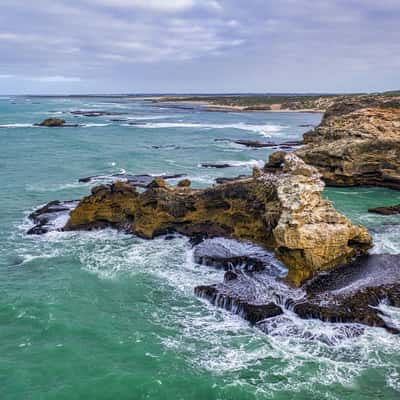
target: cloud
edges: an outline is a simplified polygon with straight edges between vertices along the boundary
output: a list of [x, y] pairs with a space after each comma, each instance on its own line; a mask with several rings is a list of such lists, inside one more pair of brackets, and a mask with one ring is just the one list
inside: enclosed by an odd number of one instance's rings
[[222, 7], [217, 0], [86, 0], [92, 4], [101, 5], [114, 8], [140, 9], [161, 12], [165, 12], [169, 13], [180, 12], [192, 9], [196, 7], [204, 8], [216, 11], [222, 10]]
[[49, 76], [27, 76], [11, 74], [0, 74], [0, 79], [15, 79], [35, 82], [50, 83], [64, 83], [81, 82], [81, 78], [77, 77], [59, 76], [61, 75]]
[[194, 0], [89, 0], [90, 3], [103, 5], [111, 7], [136, 8], [148, 9], [153, 10], [165, 12], [169, 12], [180, 11], [188, 9], [193, 7], [195, 2]]
[[43, 76], [26, 78], [26, 79], [39, 82], [48, 83], [63, 83], [80, 82], [82, 78], [76, 77], [72, 77], [56, 75], [57, 76]]
[[126, 90], [131, 87], [142, 91], [185, 90], [201, 91], [238, 90], [250, 91], [337, 90], [363, 90], [364, 86], [385, 87], [396, 86], [400, 61], [400, 2], [396, 0], [377, 2], [373, 0], [327, 0], [316, 2], [304, 0], [174, 0], [38, 0], [34, 3], [20, 0], [2, 0], [2, 11], [0, 17], [1, 90], [13, 90], [11, 82], [24, 88], [79, 86], [92, 91], [108, 87], [111, 91]]

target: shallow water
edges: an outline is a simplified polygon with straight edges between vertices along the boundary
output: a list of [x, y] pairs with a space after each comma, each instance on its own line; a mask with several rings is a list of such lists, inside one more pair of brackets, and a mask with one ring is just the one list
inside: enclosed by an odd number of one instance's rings
[[[238, 317], [211, 306], [193, 295], [194, 286], [222, 281], [223, 271], [194, 264], [192, 251], [185, 238], [144, 240], [112, 231], [84, 233], [50, 233], [41, 237], [29, 237], [24, 234], [29, 225], [25, 215], [34, 208], [53, 199], [76, 199], [89, 192], [91, 184], [77, 183], [80, 177], [125, 172], [139, 174], [187, 173], [197, 188], [210, 185], [216, 177], [250, 173], [254, 164], [262, 164], [272, 149], [251, 149], [213, 139], [290, 140], [299, 138], [305, 129], [298, 125], [319, 123], [318, 114], [270, 113], [207, 113], [196, 110], [176, 110], [140, 101], [108, 99], [31, 99], [20, 97], [0, 99], [0, 181], [1, 185], [0, 242], [0, 399], [205, 399], [398, 399], [400, 394], [400, 339], [380, 329], [366, 328], [360, 337], [348, 337], [343, 326], [313, 321], [303, 321], [287, 312], [285, 321], [265, 335]], [[366, 213], [369, 207], [400, 203], [400, 193], [382, 189], [329, 189], [325, 193], [345, 215], [372, 229], [376, 243], [375, 252], [400, 253], [399, 217], [384, 217]], [[69, 122], [84, 124], [81, 128], [45, 129], [31, 125], [53, 115], [61, 116]], [[90, 118], [55, 113], [81, 109], [126, 112], [128, 115]], [[230, 163], [235, 167], [219, 170], [200, 168], [199, 164], [207, 162]], [[399, 310], [385, 309], [396, 321], [400, 321]], [[128, 122], [111, 122], [120, 118]]]

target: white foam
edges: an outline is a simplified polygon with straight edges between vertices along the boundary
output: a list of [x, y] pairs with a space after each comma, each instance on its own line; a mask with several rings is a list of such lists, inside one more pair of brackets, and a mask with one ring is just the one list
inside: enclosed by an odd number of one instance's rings
[[[224, 377], [226, 385], [255, 388], [259, 397], [270, 396], [277, 392], [284, 391], [296, 392], [313, 388], [313, 394], [322, 398], [327, 385], [354, 385], [362, 374], [369, 369], [385, 370], [387, 386], [399, 392], [399, 376], [393, 355], [398, 353], [400, 338], [379, 328], [363, 327], [364, 333], [356, 338], [349, 335], [356, 326], [326, 323], [318, 320], [302, 320], [289, 311], [285, 311], [285, 319], [267, 335], [252, 327], [240, 317], [210, 305], [207, 301], [196, 299], [192, 290], [196, 285], [222, 282], [224, 272], [193, 263], [193, 252], [188, 246], [187, 239], [179, 236], [169, 241], [160, 238], [150, 241], [118, 233], [112, 230], [90, 232], [53, 232], [38, 238], [31, 239], [36, 246], [34, 253], [31, 248], [22, 253], [35, 257], [42, 255], [66, 256], [71, 255], [79, 258], [83, 269], [101, 279], [117, 279], [145, 275], [155, 280], [154, 285], [168, 289], [173, 304], [154, 305], [154, 311], [151, 315], [152, 323], [161, 326], [168, 326], [179, 332], [174, 336], [162, 329], [156, 334], [161, 345], [173, 351], [196, 369], [205, 370]], [[238, 245], [241, 251], [250, 251], [249, 244]], [[232, 246], [234, 242], [221, 240], [225, 246]]]
[[13, 124], [4, 124], [0, 125], [0, 128], [23, 128], [34, 127], [34, 125], [29, 123], [17, 123]]
[[225, 162], [229, 164], [238, 167], [250, 167], [248, 168], [257, 167], [263, 167], [265, 163], [266, 162], [262, 160], [258, 160], [252, 159], [254, 160], [242, 161], [227, 161]]
[[104, 127], [112, 125], [109, 123], [87, 123], [82, 125], [84, 128], [99, 127]]
[[374, 245], [373, 250], [372, 248], [371, 253], [376, 254], [400, 254], [400, 225], [387, 225], [382, 227], [377, 231], [372, 233]]
[[27, 191], [38, 192], [55, 192], [63, 190], [73, 189], [80, 188], [87, 186], [90, 186], [90, 182], [88, 183], [77, 182], [79, 181], [75, 182], [63, 183], [59, 184], [35, 185], [30, 184], [26, 185], [26, 189]]
[[281, 125], [266, 124], [262, 125], [252, 125], [244, 123], [228, 124], [211, 124], [191, 123], [177, 122], [175, 123], [162, 122], [158, 123], [152, 123], [133, 125], [137, 127], [149, 129], [184, 128], [191, 128], [208, 130], [211, 129], [234, 129], [248, 131], [260, 134], [266, 137], [270, 137], [274, 133], [279, 132], [288, 127]]
[[156, 120], [169, 119], [179, 117], [178, 115], [147, 115], [143, 116], [130, 116], [125, 119], [132, 120], [139, 120], [137, 121], [146, 120]]

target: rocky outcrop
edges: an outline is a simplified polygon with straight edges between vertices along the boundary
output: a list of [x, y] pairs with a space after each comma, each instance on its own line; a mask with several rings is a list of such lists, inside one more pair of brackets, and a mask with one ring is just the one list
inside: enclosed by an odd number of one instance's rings
[[61, 127], [65, 125], [66, 121], [62, 119], [58, 118], [48, 118], [41, 122], [42, 123], [37, 124], [38, 126], [53, 127]]
[[146, 191], [139, 193], [133, 184], [119, 182], [94, 188], [91, 195], [83, 199], [76, 209], [72, 211], [70, 219], [65, 227], [66, 230], [93, 229], [111, 226], [131, 232], [145, 238], [150, 238], [173, 231], [190, 236], [214, 237], [219, 236], [248, 240], [274, 250], [278, 258], [284, 262], [289, 269], [287, 280], [292, 285], [297, 286], [320, 271], [330, 268], [355, 256], [367, 252], [371, 244], [371, 238], [366, 229], [352, 224], [349, 220], [337, 212], [329, 202], [320, 198], [324, 186], [316, 169], [307, 165], [296, 156], [292, 154], [284, 157], [282, 170], [276, 174], [265, 173], [257, 169], [252, 177], [226, 183], [204, 190], [195, 190], [188, 187], [171, 187], [161, 178], [155, 178]]
[[35, 126], [44, 127], [78, 127], [81, 125], [77, 124], [67, 124], [65, 120], [64, 119], [56, 118], [49, 118], [47, 119], [46, 119], [40, 123], [34, 124]]
[[[314, 130], [305, 134], [304, 139], [306, 145], [295, 153], [307, 163], [314, 166], [322, 173], [324, 181], [331, 186], [378, 186], [400, 190], [400, 103], [396, 98], [386, 102], [368, 97], [363, 100], [340, 102], [328, 109], [321, 124]], [[389, 108], [397, 104], [399, 108]], [[363, 108], [366, 104], [370, 108]]]

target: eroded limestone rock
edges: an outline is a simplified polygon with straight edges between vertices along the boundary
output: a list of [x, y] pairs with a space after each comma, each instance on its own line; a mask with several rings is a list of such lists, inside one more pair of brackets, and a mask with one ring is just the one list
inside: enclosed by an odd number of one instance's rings
[[320, 271], [334, 266], [368, 250], [371, 245], [371, 237], [365, 228], [353, 225], [349, 220], [335, 210], [329, 201], [321, 199], [323, 184], [316, 169], [307, 165], [297, 156], [291, 154], [284, 157], [282, 170], [276, 174], [260, 172], [251, 177], [223, 184], [204, 190], [196, 190], [185, 187], [171, 187], [162, 179], [155, 179], [145, 192], [139, 193], [132, 184], [119, 182], [94, 188], [91, 195], [83, 199], [75, 210], [71, 211], [71, 217], [66, 226], [65, 230], [91, 229], [110, 226], [125, 230], [146, 238], [150, 238], [173, 231], [190, 236], [201, 235], [205, 237], [223, 236], [250, 241], [274, 250], [278, 258], [289, 267], [288, 282], [296, 287]]
[[[324, 181], [330, 186], [355, 186], [359, 185], [388, 187], [394, 189], [400, 189], [400, 108], [386, 108], [390, 104], [382, 103], [379, 108], [360, 108], [363, 104], [339, 104], [327, 111], [321, 124], [314, 130], [305, 134], [303, 139], [307, 145], [295, 152], [308, 164], [315, 166], [322, 173]], [[277, 155], [271, 159], [276, 162]]]

